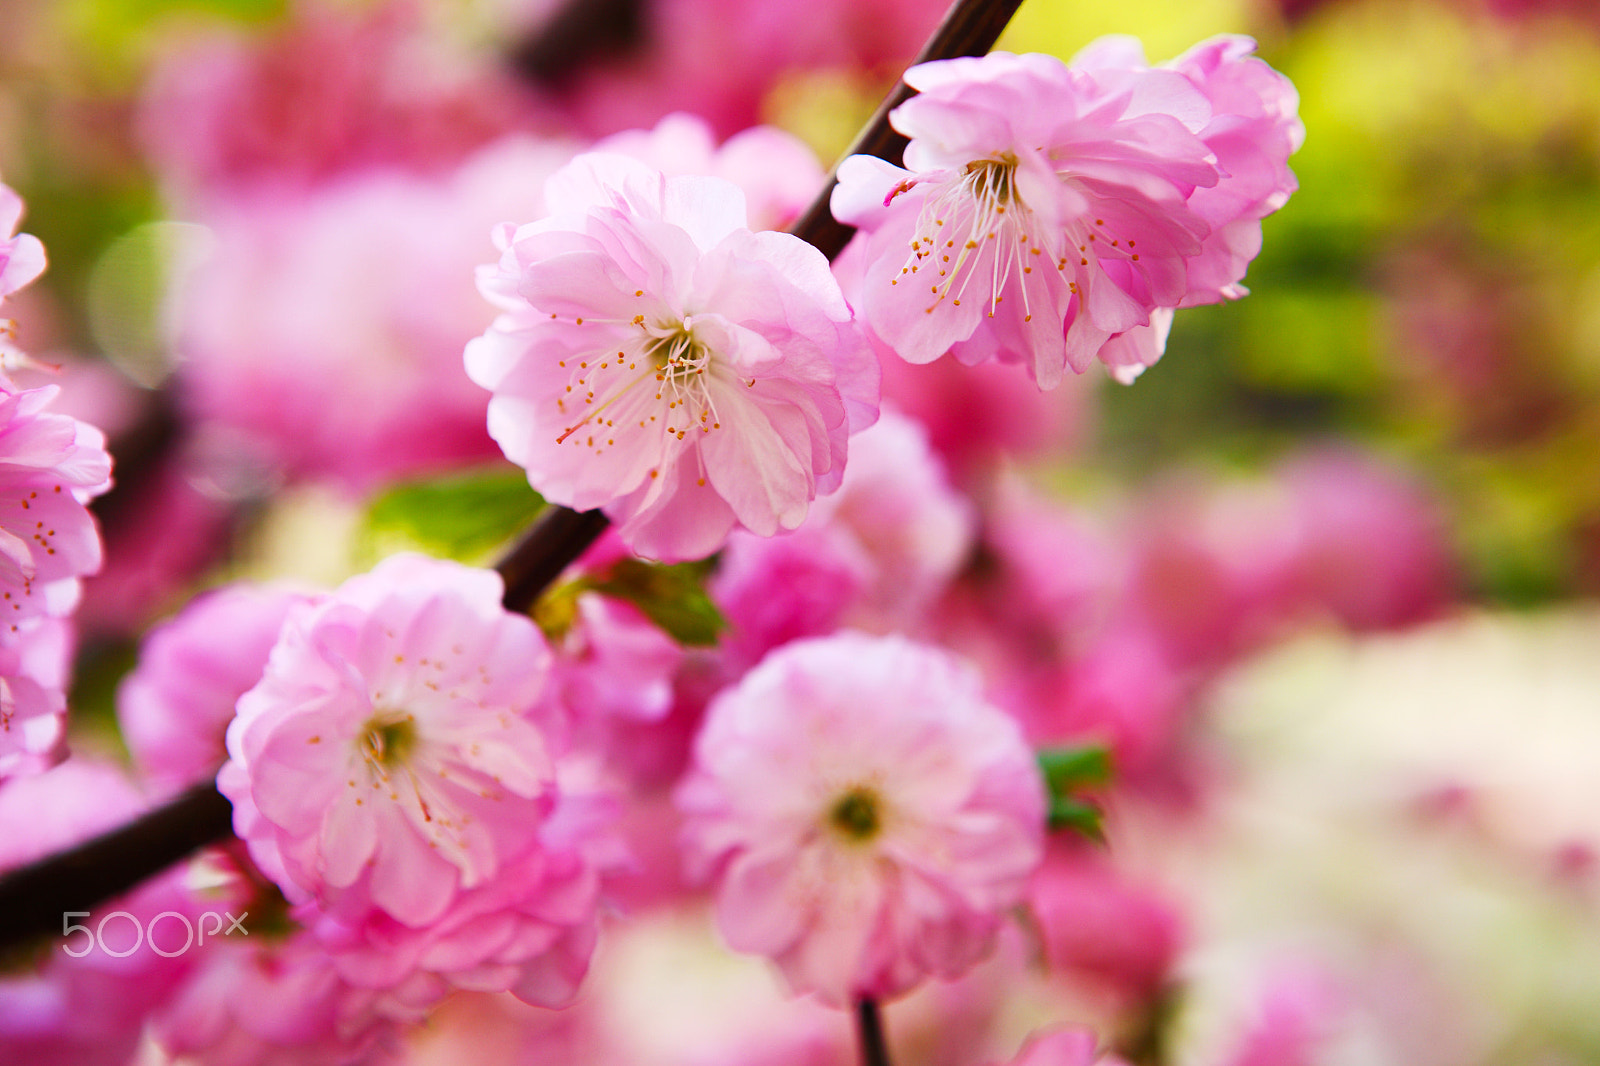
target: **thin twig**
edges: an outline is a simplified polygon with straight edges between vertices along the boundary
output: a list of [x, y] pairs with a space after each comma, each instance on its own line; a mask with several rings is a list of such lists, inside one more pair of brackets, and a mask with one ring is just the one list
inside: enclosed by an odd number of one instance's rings
[[211, 782], [203, 782], [129, 824], [65, 851], [9, 872], [0, 881], [0, 944], [7, 948], [47, 935], [61, 935], [66, 912], [87, 912], [210, 843], [224, 839], [232, 833], [232, 807]]
[[503, 603], [507, 610], [519, 613], [528, 611], [554, 579], [583, 553], [604, 531], [610, 522], [599, 510], [579, 512], [560, 506], [548, 506], [519, 540], [495, 566], [505, 582]]
[[[987, 54], [1023, 0], [956, 0], [912, 65], [936, 60]], [[844, 155], [868, 154], [899, 165], [909, 140], [892, 128], [888, 113], [915, 94], [903, 81], [898, 81]], [[805, 213], [791, 227], [789, 231], [816, 246], [831, 260], [841, 252], [856, 230], [835, 220], [830, 209], [831, 194], [837, 183], [837, 162], [824, 186]]]

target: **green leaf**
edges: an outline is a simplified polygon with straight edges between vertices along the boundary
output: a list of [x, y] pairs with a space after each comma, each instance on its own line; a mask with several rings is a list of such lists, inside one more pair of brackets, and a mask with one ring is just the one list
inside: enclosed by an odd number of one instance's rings
[[1083, 790], [1103, 786], [1109, 781], [1112, 770], [1109, 751], [1102, 745], [1087, 745], [1082, 747], [1044, 749], [1037, 753], [1038, 764], [1045, 781], [1049, 797], [1048, 825], [1051, 830], [1072, 829], [1103, 844], [1102, 812], [1099, 806], [1077, 794]]
[[1048, 816], [1048, 828], [1053, 831], [1073, 829], [1098, 843], [1105, 843], [1100, 808], [1088, 802], [1064, 797], [1052, 796]]
[[545, 501], [529, 488], [524, 472], [509, 464], [496, 464], [490, 467], [396, 485], [378, 497], [367, 512], [361, 537], [364, 549], [375, 559], [402, 550], [419, 550], [472, 563], [486, 562], [487, 556], [525, 528], [540, 513]]
[[1083, 747], [1043, 749], [1036, 754], [1040, 767], [1051, 793], [1060, 793], [1074, 788], [1103, 785], [1109, 781], [1111, 773], [1109, 750], [1102, 745], [1088, 745]]
[[728, 624], [704, 589], [704, 581], [712, 566], [707, 561], [669, 565], [655, 564], [628, 557], [616, 563], [604, 574], [590, 580], [590, 588], [633, 604], [653, 623], [681, 644], [688, 646], [713, 646]]

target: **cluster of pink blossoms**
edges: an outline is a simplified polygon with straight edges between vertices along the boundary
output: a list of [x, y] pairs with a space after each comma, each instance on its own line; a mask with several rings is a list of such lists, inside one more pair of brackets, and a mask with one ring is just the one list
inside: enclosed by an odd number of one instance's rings
[[1285, 162], [1303, 138], [1294, 89], [1286, 79], [1249, 55], [1255, 45], [1246, 38], [1224, 37], [1202, 43], [1164, 67], [1148, 68], [1136, 41], [1110, 37], [1089, 47], [1070, 67], [1051, 56], [999, 54], [923, 64], [904, 77], [920, 93], [894, 111], [891, 121], [910, 139], [904, 170], [872, 157], [854, 156], [842, 165], [832, 205], [837, 217], [866, 231], [857, 300], [876, 336], [909, 362], [926, 363], [949, 351], [968, 365], [992, 359], [1023, 363], [1042, 389], [1057, 387], [1067, 367], [1081, 374], [1096, 358], [1127, 382], [1162, 355], [1175, 309], [1243, 295], [1239, 282], [1260, 244], [1260, 219], [1284, 204], [1296, 184]]
[[[571, 144], [507, 140], [467, 160], [465, 144], [353, 145], [317, 137], [274, 191], [275, 145], [223, 139], [187, 178], [226, 191], [206, 204], [224, 251], [190, 291], [181, 329], [190, 403], [267, 441], [280, 467], [364, 485], [437, 459], [478, 455], [484, 404], [490, 436], [549, 502], [608, 514], [616, 535], [590, 554], [561, 611], [508, 614], [494, 573], [412, 555], [394, 556], [328, 594], [234, 587], [200, 601], [151, 635], [118, 700], [127, 747], [152, 788], [166, 792], [215, 772], [243, 845], [208, 859], [215, 900], [258, 914], [251, 935], [170, 970], [150, 1027], [165, 1052], [210, 1064], [380, 1061], [387, 1041], [459, 990], [506, 993], [534, 1006], [566, 1007], [585, 978], [629, 830], [636, 866], [669, 868], [657, 897], [694, 899], [684, 880], [705, 886], [726, 944], [774, 961], [794, 990], [833, 1006], [906, 995], [931, 977], [959, 980], [997, 949], [1016, 909], [1029, 908], [1050, 967], [1096, 973], [1145, 997], [1165, 978], [1179, 933], [1166, 910], [1077, 853], [1046, 855], [1046, 793], [1030, 741], [1107, 740], [1123, 759], [1171, 739], [1180, 690], [1155, 624], [1118, 604], [1115, 631], [1096, 644], [1075, 630], [1113, 578], [1058, 565], [1090, 540], [1013, 533], [1003, 498], [985, 514], [957, 489], [920, 423], [880, 407], [878, 355], [1024, 363], [1042, 389], [1099, 359], [1124, 381], [1158, 359], [1175, 308], [1235, 297], [1268, 215], [1294, 188], [1286, 161], [1301, 139], [1292, 89], [1237, 38], [1218, 38], [1157, 69], [1121, 39], [1093, 45], [1071, 68], [1045, 56], [994, 56], [918, 66], [906, 78], [921, 94], [895, 112], [909, 170], [857, 157], [844, 167], [834, 209], [863, 232], [837, 275], [817, 249], [772, 227], [794, 219], [822, 177], [810, 153], [773, 130], [748, 131], [716, 149], [708, 125], [678, 114], [570, 160]], [[100, 551], [84, 502], [107, 485], [108, 465], [94, 430], [40, 410], [50, 393], [3, 390], [0, 414], [0, 585], [18, 618], [0, 639], [1, 721], [29, 739], [0, 750], [0, 770], [55, 743], [65, 635], [54, 623]], [[630, 553], [670, 563], [723, 553], [707, 588], [733, 628], [714, 650], [682, 649], [635, 607], [582, 582]], [[489, 318], [442, 279], [472, 251], [463, 223], [500, 204], [536, 220], [496, 230], [499, 262], [479, 268], [479, 289], [502, 313], [464, 352], [476, 400], [435, 359]], [[990, 578], [1032, 617], [988, 646], [970, 637], [961, 599]], [[1025, 1047], [1014, 1066], [1089, 1066], [1098, 1050], [1088, 1033], [1055, 1033]], [[337, 426], [299, 400], [307, 365], [340, 366], [315, 376], [367, 401]], [[1089, 898], [1130, 935], [1070, 935]], [[30, 269], [26, 238], [13, 239], [0, 266], [0, 297]], [[615, 825], [619, 784], [647, 794]], [[412, 426], [423, 397], [439, 416], [431, 434]], [[355, 115], [380, 106], [357, 84]], [[226, 104], [200, 126], [225, 129]]]
[[[45, 410], [60, 391], [54, 386], [23, 390], [0, 374], [0, 781], [19, 771], [45, 767], [57, 753], [64, 726], [66, 673], [73, 641], [64, 621], [78, 603], [81, 578], [100, 569], [101, 549], [98, 527], [85, 505], [110, 487], [110, 462], [102, 432], [76, 419]], [[15, 233], [23, 202], [8, 186], [0, 189], [0, 301], [36, 278], [45, 265], [43, 248], [35, 237]], [[22, 355], [11, 344], [12, 322], [0, 319], [0, 368], [11, 369]]]

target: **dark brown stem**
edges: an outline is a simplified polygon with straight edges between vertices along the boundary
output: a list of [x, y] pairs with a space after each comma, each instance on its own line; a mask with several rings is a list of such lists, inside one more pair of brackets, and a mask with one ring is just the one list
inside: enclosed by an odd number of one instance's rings
[[513, 69], [535, 83], [551, 88], [561, 88], [592, 61], [633, 51], [645, 42], [644, 0], [566, 0], [511, 57]]
[[[987, 54], [1023, 0], [956, 0], [912, 65], [943, 59]], [[915, 94], [904, 82], [899, 80], [845, 153], [846, 157], [857, 154], [870, 155], [900, 165], [908, 140], [890, 125], [888, 113]], [[790, 227], [790, 232], [815, 245], [831, 260], [841, 252], [856, 230], [833, 218], [830, 208], [831, 193], [837, 184], [837, 163], [824, 186], [805, 213]]]
[[559, 574], [586, 551], [609, 525], [608, 519], [599, 511], [576, 512], [566, 507], [552, 506], [546, 508], [496, 566], [505, 583], [503, 603], [507, 610], [519, 613], [528, 611]]
[[[212, 783], [202, 783], [134, 821], [65, 851], [0, 876], [0, 950], [41, 936], [60, 935], [63, 912], [91, 910], [205, 846], [227, 839], [232, 833], [231, 806]], [[511, 611], [526, 612], [561, 571], [577, 559], [607, 527], [607, 519], [597, 511], [579, 513], [554, 505], [546, 509], [497, 566], [506, 583], [505, 606]], [[957, 0], [916, 61], [920, 62], [986, 53], [1022, 0]], [[831, 174], [827, 185], [791, 232], [819, 248], [832, 260], [843, 248], [853, 230], [834, 221], [827, 205], [836, 180]], [[887, 98], [849, 150], [898, 162], [907, 142], [888, 125], [888, 112], [912, 94], [902, 83]], [[868, 998], [857, 1005], [864, 1066], [889, 1066], [877, 1004]]]
[[879, 1005], [873, 997], [863, 997], [856, 1003], [856, 1030], [858, 1038], [859, 1058], [861, 1066], [891, 1066]]
[[225, 838], [232, 833], [232, 807], [211, 782], [203, 782], [121, 828], [92, 839], [69, 850], [12, 871], [0, 879], [0, 945], [11, 947], [39, 937], [62, 934], [65, 912], [87, 912], [206, 845]]

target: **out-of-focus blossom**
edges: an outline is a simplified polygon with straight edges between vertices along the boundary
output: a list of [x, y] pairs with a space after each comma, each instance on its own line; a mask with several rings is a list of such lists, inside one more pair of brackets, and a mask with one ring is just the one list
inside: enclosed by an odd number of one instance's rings
[[380, 913], [410, 927], [426, 927], [462, 904], [462, 893], [488, 885], [532, 849], [555, 800], [553, 756], [545, 731], [530, 714], [547, 681], [550, 654], [534, 624], [501, 608], [502, 583], [496, 574], [417, 556], [395, 556], [325, 597], [291, 608], [261, 682], [243, 696], [226, 737], [230, 758], [218, 781], [235, 806], [235, 825], [257, 862], [295, 902], [314, 897], [335, 920], [357, 925]]
[[1027, 903], [1042, 941], [1046, 963], [1053, 974], [1093, 985], [1111, 995], [1119, 1005], [1134, 1006], [1149, 1002], [1171, 975], [1182, 942], [1181, 925], [1175, 902], [1128, 882], [1102, 855], [1092, 854], [1074, 844], [1057, 844], [1049, 849], [1030, 886]]
[[1085, 1030], [1063, 1030], [1031, 1037], [1008, 1066], [1116, 1066], [1126, 1066], [1118, 1056], [1100, 1056], [1097, 1039], [1094, 1034]]
[[571, 721], [618, 724], [660, 720], [669, 711], [672, 701], [672, 676], [683, 658], [683, 649], [632, 606], [599, 593], [582, 592], [572, 604], [573, 617], [563, 633], [553, 636], [554, 665], [552, 689]]
[[[949, 359], [916, 366], [896, 357], [875, 338], [875, 346], [880, 347], [884, 400], [921, 422], [960, 485], [996, 466], [1004, 458], [1060, 457], [1074, 451], [1093, 426], [1094, 405], [1089, 381], [1071, 380], [1045, 394], [1013, 369], [994, 362], [968, 367]], [[858, 244], [844, 254], [852, 256]]]
[[1294, 567], [1298, 596], [1313, 610], [1322, 609], [1355, 630], [1386, 628], [1416, 623], [1438, 614], [1451, 602], [1457, 581], [1439, 504], [1399, 470], [1357, 451], [1320, 450], [1294, 456], [1276, 471], [1290, 492], [1299, 535]]
[[775, 127], [758, 126], [745, 129], [718, 146], [708, 122], [697, 116], [680, 112], [665, 116], [650, 130], [634, 130], [615, 134], [596, 143], [591, 150], [621, 154], [636, 158], [669, 176], [702, 175], [718, 177], [738, 185], [745, 195], [749, 230], [785, 230], [810, 204], [824, 184], [825, 174], [813, 151], [801, 140]]
[[[198, 910], [180, 886], [178, 873], [169, 872], [86, 915], [71, 912], [62, 919], [85, 930], [51, 938], [35, 967], [0, 974], [0, 1061], [38, 1066], [125, 1066], [138, 1046], [144, 1017], [167, 997], [193, 961], [184, 948], [183, 923], [193, 921]], [[121, 772], [113, 767], [74, 758], [44, 773], [13, 780], [0, 787], [0, 872], [44, 857], [122, 823], [142, 812], [145, 803]], [[170, 911], [177, 915], [158, 922], [156, 917]]]
[[[1284, 161], [1299, 141], [1281, 129], [1293, 120], [1294, 91], [1283, 78], [1243, 53], [1243, 39], [1204, 44], [1181, 60], [1185, 71], [1107, 65], [1121, 40], [1089, 46], [1087, 67], [1068, 67], [1050, 56], [1001, 53], [925, 64], [906, 72], [907, 83], [921, 92], [892, 113], [895, 127], [910, 138], [904, 170], [864, 155], [845, 161], [833, 202], [838, 218], [869, 230], [868, 262], [859, 302], [876, 335], [910, 362], [926, 363], [951, 350], [962, 362], [1023, 361], [1041, 389], [1055, 388], [1068, 366], [1080, 374], [1098, 357], [1124, 382], [1161, 357], [1174, 308], [1242, 293], [1234, 287], [1259, 240], [1259, 218], [1287, 198], [1291, 179]], [[1235, 176], [1218, 162], [1222, 151], [1243, 171]]]
[[130, 493], [117, 496], [115, 506], [100, 509], [105, 539], [105, 563], [99, 572], [85, 581], [83, 601], [73, 619], [86, 634], [106, 633], [136, 634], [161, 614], [179, 607], [192, 589], [198, 575], [226, 554], [236, 501], [202, 489], [201, 476], [180, 456], [160, 459]]
[[684, 840], [693, 869], [716, 877], [718, 927], [732, 948], [773, 957], [796, 992], [815, 991], [824, 1001], [840, 1006], [859, 996], [893, 997], [932, 975], [956, 977], [988, 953], [1006, 909], [1016, 902], [1041, 853], [1043, 790], [1032, 756], [1013, 721], [984, 701], [977, 675], [942, 651], [903, 640], [849, 634], [788, 644], [713, 702], [695, 749], [695, 767], [676, 795], [686, 817]]
[[151, 1018], [150, 1033], [154, 1042], [166, 1053], [209, 1066], [345, 1066], [362, 1060], [380, 1039], [393, 1039], [393, 1022], [379, 1010], [379, 994], [342, 981], [327, 950], [307, 933], [278, 934], [258, 928], [249, 936], [211, 940], [188, 979]]
[[177, 789], [212, 776], [227, 759], [224, 737], [239, 697], [261, 680], [268, 656], [290, 607], [306, 598], [286, 588], [235, 584], [207, 593], [192, 602], [174, 618], [151, 631], [142, 644], [138, 666], [122, 681], [117, 694], [118, 720], [122, 736], [136, 765], [147, 779], [163, 789]]
[[720, 643], [724, 667], [736, 675], [756, 663], [769, 651], [796, 639], [825, 635], [839, 628], [864, 597], [875, 576], [873, 563], [853, 537], [824, 523], [809, 521], [793, 534], [766, 539], [737, 533], [730, 537], [708, 589], [731, 627]]
[[175, 347], [182, 358], [178, 380], [187, 407], [204, 425], [233, 431], [288, 477], [334, 477], [359, 492], [393, 476], [491, 456], [495, 449], [484, 428], [486, 401], [460, 367], [461, 345], [494, 317], [474, 290], [471, 271], [494, 251], [488, 233], [498, 222], [540, 215], [539, 180], [571, 157], [565, 145], [513, 138], [486, 148], [442, 181], [378, 169], [297, 197], [267, 195], [220, 200], [207, 214], [217, 240], [211, 259], [189, 275], [174, 304]]
[[489, 405], [489, 431], [547, 499], [580, 510], [604, 508], [634, 552], [660, 559], [696, 558], [714, 552], [736, 526], [766, 536], [798, 527], [814, 498], [840, 485], [849, 433], [871, 423], [877, 414], [878, 369], [821, 254], [792, 235], [745, 230], [745, 208], [738, 188], [716, 178], [663, 176], [626, 157], [591, 153], [554, 175], [545, 188], [551, 218], [499, 233], [503, 259], [482, 272], [481, 288], [507, 312], [465, 351], [468, 373], [495, 394]]
[[886, 409], [877, 424], [852, 439], [852, 460], [839, 491], [818, 501], [800, 530], [791, 536], [766, 539], [735, 533], [722, 557], [710, 589], [735, 630], [723, 644], [742, 665], [751, 665], [769, 650], [796, 637], [822, 635], [844, 624], [876, 629], [911, 630], [965, 561], [972, 545], [977, 517], [970, 502], [952, 490], [920, 424]]
[[418, 3], [389, 0], [359, 8], [316, 1], [291, 5], [292, 17], [277, 31], [252, 42], [221, 35], [180, 46], [158, 66], [146, 91], [140, 129], [157, 169], [180, 200], [193, 203], [258, 188], [302, 189], [362, 170], [381, 166], [423, 173], [447, 170], [475, 149], [516, 128], [525, 128], [531, 112], [527, 96], [506, 73], [450, 52], [447, 37], [427, 31]]
[[779, 0], [756, 4], [723, 0], [649, 0], [641, 5], [644, 46], [575, 74], [557, 89], [556, 98], [581, 125], [597, 134], [650, 124], [670, 111], [692, 111], [706, 117], [721, 136], [730, 136], [761, 121], [770, 92], [787, 76], [824, 70], [855, 81], [864, 77], [888, 82], [909, 62], [936, 25], [945, 5], [924, 0]]
[[1453, 567], [1437, 509], [1424, 492], [1375, 459], [1356, 452], [1314, 451], [1291, 457], [1260, 481], [1174, 484], [1153, 494], [1134, 517], [1127, 612], [1158, 633], [1179, 664], [1215, 665], [1285, 632], [1292, 624], [1317, 616], [1331, 617], [1354, 629], [1390, 627], [1420, 621], [1444, 608], [1454, 585]]
[[853, 439], [852, 460], [838, 492], [819, 501], [813, 521], [849, 533], [872, 564], [874, 577], [862, 606], [866, 616], [900, 628], [911, 626], [966, 561], [976, 532], [977, 516], [972, 502], [951, 488], [944, 466], [931, 451], [926, 430], [916, 421], [889, 411], [879, 422]]
[[1349, 1020], [1345, 1016], [1349, 1007], [1327, 976], [1307, 966], [1292, 967], [1281, 965], [1269, 973], [1259, 996], [1255, 1016], [1245, 1021], [1231, 1051], [1224, 1060], [1224, 1066], [1310, 1066], [1323, 1061], [1334, 1031]]

